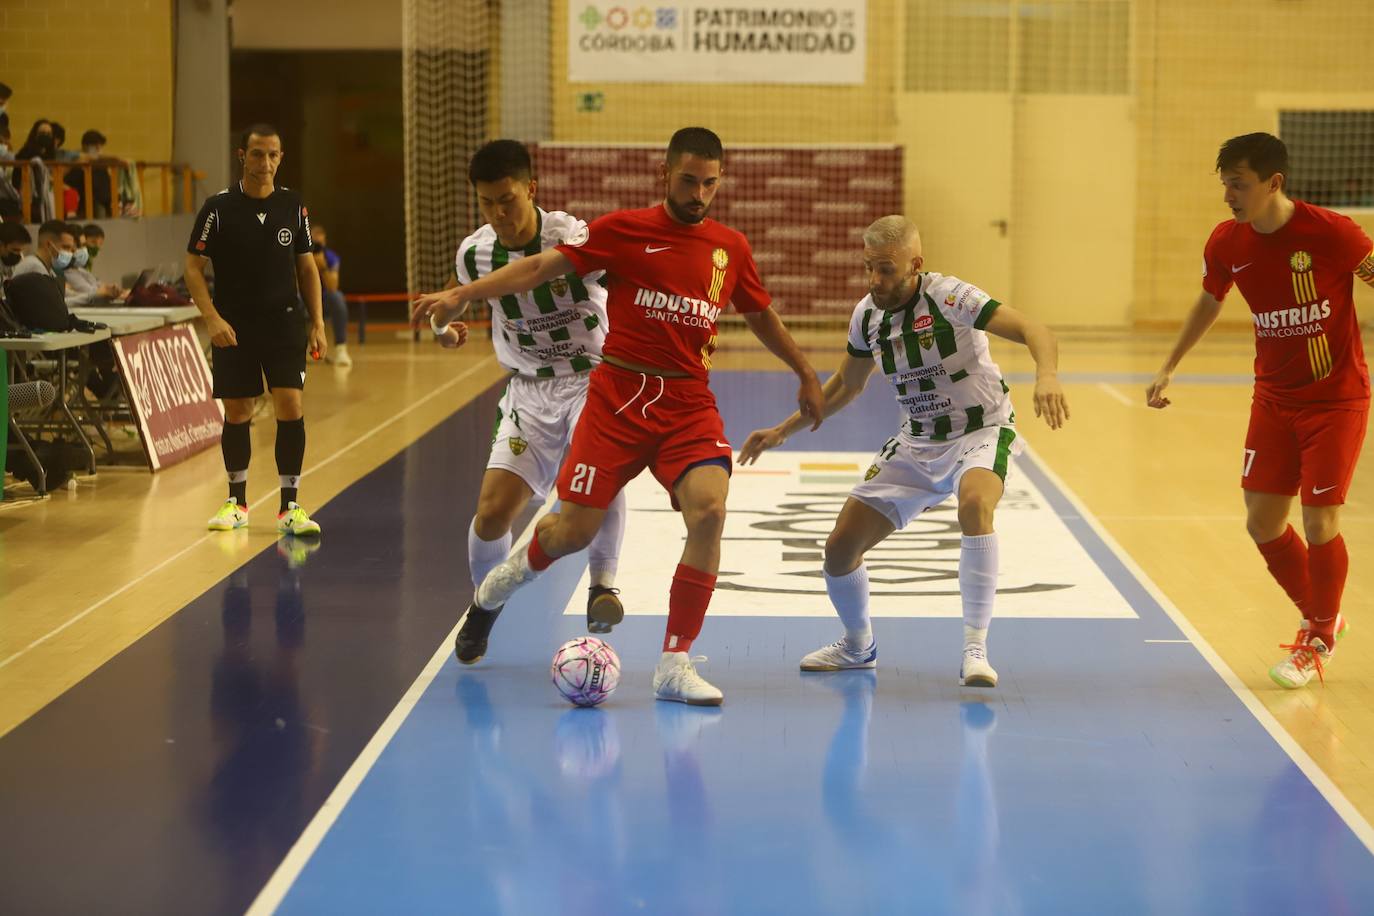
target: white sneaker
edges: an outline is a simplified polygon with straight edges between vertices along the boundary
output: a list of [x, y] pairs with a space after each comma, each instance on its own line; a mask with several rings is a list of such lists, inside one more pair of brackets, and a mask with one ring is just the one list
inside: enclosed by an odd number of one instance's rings
[[474, 602], [480, 609], [493, 610], [501, 608], [519, 587], [535, 578], [537, 574], [528, 565], [527, 552], [521, 549], [491, 570], [477, 589]]
[[340, 368], [349, 368], [353, 363], [349, 354], [346, 344], [337, 344], [334, 348], [332, 355], [332, 360], [334, 365]]
[[799, 668], [804, 671], [831, 671], [853, 669], [875, 669], [877, 655], [876, 640], [872, 640], [868, 647], [857, 652], [850, 649], [846, 640], [842, 638], [836, 642], [812, 652], [802, 658]]
[[685, 652], [664, 652], [655, 670], [652, 683], [656, 699], [702, 706], [719, 706], [723, 700], [722, 692], [701, 677], [694, 668], [693, 661], [707, 661], [703, 655], [691, 659]]
[[207, 524], [208, 531], [226, 531], [248, 526], [248, 514], [245, 508], [239, 506], [235, 498], [230, 496], [220, 507], [216, 514], [210, 518]]
[[977, 687], [996, 687], [998, 680], [997, 672], [988, 664], [985, 644], [969, 643], [964, 647], [959, 679], [960, 686]]
[[[1310, 633], [1310, 622], [1304, 621], [1293, 643], [1279, 646], [1291, 652], [1284, 660], [1270, 669], [1269, 675], [1276, 684], [1287, 689], [1295, 689], [1305, 686], [1316, 675], [1324, 684], [1324, 669], [1334, 654], [1335, 645], [1328, 647], [1323, 639]], [[1343, 615], [1338, 618], [1335, 641], [1342, 639], [1348, 627]]]

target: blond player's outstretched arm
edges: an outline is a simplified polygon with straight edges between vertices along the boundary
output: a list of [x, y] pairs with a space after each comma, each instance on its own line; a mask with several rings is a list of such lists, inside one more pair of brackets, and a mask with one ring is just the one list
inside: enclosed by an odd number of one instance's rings
[[434, 293], [421, 294], [412, 304], [411, 321], [417, 328], [435, 314], [438, 324], [444, 324], [459, 314], [464, 300], [496, 299], [503, 296], [527, 291], [573, 270], [571, 262], [556, 248], [549, 248], [536, 255], [520, 258], [468, 284]]
[[986, 332], [1010, 341], [1023, 344], [1027, 347], [1036, 365], [1036, 379], [1033, 397], [1035, 415], [1043, 418], [1052, 429], [1059, 429], [1069, 418], [1069, 408], [1057, 375], [1058, 359], [1057, 339], [1051, 330], [1040, 322], [1006, 305], [999, 305], [983, 328]]
[[[874, 369], [874, 364], [871, 358], [860, 359], [846, 353], [838, 370], [826, 382], [822, 388], [822, 419], [831, 416], [853, 401], [864, 389]], [[810, 425], [811, 421], [796, 411], [776, 426], [771, 428], [756, 430], [749, 435], [739, 453], [738, 464], [745, 465], [753, 463], [763, 451], [779, 446], [794, 433]]]
[[1196, 345], [1215, 322], [1221, 311], [1221, 303], [1210, 293], [1204, 290], [1189, 313], [1174, 347], [1153, 381], [1147, 388], [1146, 397], [1148, 406], [1162, 409], [1172, 403], [1164, 394], [1182, 358]]

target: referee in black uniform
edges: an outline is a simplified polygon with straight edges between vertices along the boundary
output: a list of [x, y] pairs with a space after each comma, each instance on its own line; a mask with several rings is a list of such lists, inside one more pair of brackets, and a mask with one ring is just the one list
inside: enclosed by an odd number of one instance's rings
[[[306, 446], [302, 402], [307, 350], [318, 359], [326, 352], [320, 281], [313, 255], [307, 209], [298, 193], [273, 183], [283, 155], [279, 133], [271, 125], [255, 124], [244, 133], [237, 154], [243, 166], [242, 180], [208, 199], [200, 210], [188, 246], [185, 279], [213, 342], [213, 395], [223, 400], [226, 415], [221, 444], [231, 494], [208, 524], [209, 530], [229, 530], [247, 525], [247, 475], [251, 454], [250, 422], [255, 398], [262, 394], [264, 376], [271, 393], [277, 421], [275, 452], [282, 491], [277, 530], [290, 535], [318, 535], [321, 529], [295, 501]], [[204, 275], [206, 261], [213, 263], [216, 293], [212, 302]]]

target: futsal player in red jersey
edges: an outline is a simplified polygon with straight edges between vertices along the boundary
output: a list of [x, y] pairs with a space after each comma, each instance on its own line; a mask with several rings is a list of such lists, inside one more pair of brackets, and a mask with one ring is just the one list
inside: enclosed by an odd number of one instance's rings
[[723, 151], [717, 135], [695, 126], [674, 133], [661, 168], [667, 191], [662, 205], [607, 214], [557, 247], [519, 260], [461, 288], [419, 297], [411, 319], [444, 322], [466, 299], [488, 299], [527, 290], [561, 275], [607, 271], [609, 328], [601, 364], [592, 370], [587, 399], [557, 482], [562, 511], [542, 517], [527, 551], [518, 551], [488, 574], [478, 589], [456, 641], [457, 659], [470, 665], [484, 656], [491, 628], [509, 596], [559, 558], [587, 547], [617, 492], [648, 467], [683, 515], [688, 537], [669, 590], [667, 629], [652, 683], [656, 698], [698, 705], [720, 705], [723, 694], [697, 673], [688, 653], [699, 633], [715, 585], [733, 452], [707, 381], [721, 313], [732, 304], [758, 339], [798, 375], [801, 414], [820, 426], [822, 396], [817, 376], [771, 307], [744, 235], [706, 217], [721, 182]]
[[[1237, 285], [1250, 309], [1256, 334], [1255, 385], [1241, 477], [1250, 532], [1274, 577], [1301, 612], [1303, 621], [1286, 658], [1270, 670], [1271, 679], [1284, 688], [1300, 688], [1322, 673], [1347, 625], [1339, 607], [1348, 569], [1348, 554], [1340, 532], [1340, 515], [1365, 436], [1371, 386], [1353, 303], [1353, 277], [1374, 287], [1374, 246], [1361, 228], [1344, 215], [1288, 198], [1284, 189], [1289, 171], [1288, 151], [1280, 139], [1262, 132], [1231, 138], [1220, 149], [1216, 165], [1234, 218], [1216, 226], [1204, 250], [1203, 292], [1187, 318], [1176, 345], [1146, 393], [1149, 406], [1163, 408], [1171, 403], [1164, 393], [1179, 362], [1212, 325], [1230, 288]], [[1306, 543], [1286, 521], [1294, 495], [1300, 495]]]

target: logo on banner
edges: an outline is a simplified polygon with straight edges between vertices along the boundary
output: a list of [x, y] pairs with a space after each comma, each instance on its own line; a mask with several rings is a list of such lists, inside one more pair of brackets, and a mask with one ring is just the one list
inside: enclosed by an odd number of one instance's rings
[[777, 6], [725, 7], [671, 5], [655, 6], [628, 4], [569, 4], [569, 82], [744, 82], [859, 85], [864, 81], [866, 5], [858, 0], [793, 0]]

